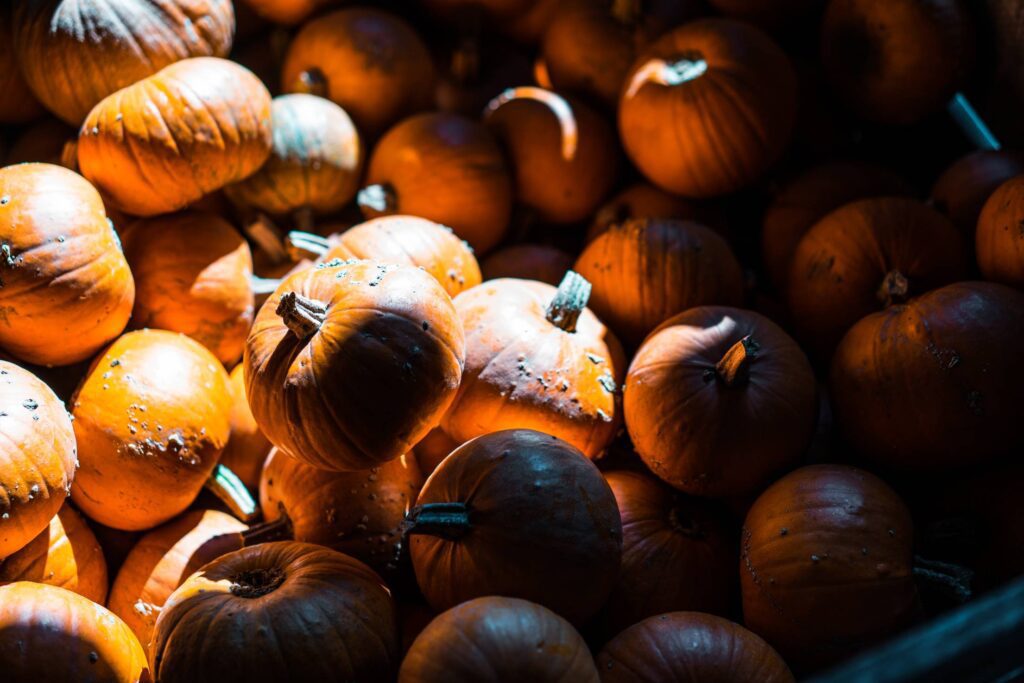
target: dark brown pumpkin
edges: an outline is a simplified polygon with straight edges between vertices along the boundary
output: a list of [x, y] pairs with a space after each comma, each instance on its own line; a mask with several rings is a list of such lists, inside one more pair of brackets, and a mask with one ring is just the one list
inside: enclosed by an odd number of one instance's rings
[[710, 204], [688, 200], [666, 192], [647, 183], [633, 183], [607, 201], [596, 213], [587, 231], [586, 241], [589, 243], [605, 232], [613, 225], [632, 219], [654, 218], [677, 219], [696, 222], [717, 229], [725, 227], [725, 220], [720, 210]]
[[560, 283], [566, 272], [572, 268], [575, 259], [572, 255], [555, 247], [538, 244], [520, 244], [502, 248], [491, 253], [481, 264], [483, 278], [488, 281], [503, 278], [513, 278], [537, 281], [556, 286]]
[[975, 245], [978, 266], [985, 279], [1024, 289], [1024, 175], [1018, 175], [1003, 183], [994, 191], [985, 203], [978, 220]]
[[[0, 12], [0, 92], [4, 93], [4, 97], [0, 100], [0, 124], [17, 124], [29, 122], [43, 115], [44, 109], [32, 93], [18, 67], [12, 37], [12, 29], [9, 8], [2, 8]], [[43, 159], [33, 159], [38, 162]]]
[[986, 201], [999, 186], [1014, 177], [1024, 173], [1024, 156], [1012, 151], [979, 150], [968, 154], [951, 164], [936, 181], [931, 191], [931, 201], [936, 209], [948, 216], [963, 236], [970, 249], [974, 249], [974, 236], [979, 217]]

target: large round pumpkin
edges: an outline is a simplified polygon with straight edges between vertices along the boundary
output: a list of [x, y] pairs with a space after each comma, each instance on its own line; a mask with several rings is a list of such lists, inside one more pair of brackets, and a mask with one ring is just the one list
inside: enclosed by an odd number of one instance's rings
[[744, 522], [740, 566], [744, 623], [772, 645], [795, 666], [810, 668], [836, 661], [908, 624], [917, 610], [917, 594], [912, 573], [913, 530], [909, 510], [893, 490], [880, 479], [862, 470], [842, 465], [812, 465], [794, 471], [768, 488], [752, 505]]
[[743, 297], [743, 277], [739, 264], [725, 240], [708, 228], [695, 223], [664, 219], [637, 219], [616, 225], [590, 243], [578, 258], [574, 270], [593, 284], [590, 307], [627, 345], [638, 346], [647, 334], [669, 317], [695, 306], [715, 304], [738, 305]]
[[488, 281], [504, 278], [512, 278], [537, 281], [556, 286], [560, 284], [566, 272], [571, 270], [575, 259], [573, 255], [553, 246], [537, 244], [517, 244], [494, 251], [481, 263], [481, 269], [484, 279]]
[[103, 99], [92, 109], [81, 128], [78, 144], [78, 161], [82, 174], [92, 182], [116, 208], [133, 215], [150, 216], [182, 209], [208, 194], [257, 172], [269, 156], [272, 141], [270, 96], [263, 84], [248, 70], [232, 61], [205, 57], [180, 61]]
[[411, 555], [418, 583], [430, 605], [438, 612], [473, 598], [495, 594], [538, 602], [577, 624], [595, 613], [607, 599], [619, 569], [622, 541], [621, 523], [613, 494], [595, 466], [575, 448], [558, 438], [530, 430], [508, 430], [481, 436], [458, 448], [439, 465], [423, 488], [408, 521]]
[[95, 359], [71, 401], [81, 466], [71, 493], [77, 506], [91, 518], [107, 526], [127, 530], [145, 529], [167, 521], [184, 510], [194, 499], [213, 470], [228, 439], [231, 402], [228, 375], [212, 353], [197, 342], [181, 334], [160, 330], [140, 330], [123, 335]]
[[436, 424], [456, 393], [465, 359], [465, 343], [461, 324], [452, 302], [436, 279], [420, 269], [365, 261], [333, 261], [288, 277], [261, 308], [248, 339], [245, 356], [246, 389], [252, 412], [267, 438], [277, 447], [315, 467], [337, 471], [368, 469], [406, 453]]
[[1024, 289], [1024, 212], [1024, 175], [1018, 175], [999, 186], [985, 203], [977, 224], [976, 241], [976, 250], [978, 266], [985, 279]]
[[521, 599], [490, 596], [467, 601], [439, 615], [419, 634], [402, 663], [398, 679], [399, 683], [474, 683], [480, 681], [509, 681], [597, 683], [599, 679], [592, 656], [584, 640], [570, 623], [543, 606]]
[[235, 551], [205, 565], [169, 597], [160, 615], [149, 651], [156, 679], [162, 683], [268, 683], [272, 681], [392, 680], [399, 663], [396, 607], [387, 588], [379, 576], [362, 563], [343, 554], [316, 545], [294, 542], [264, 543]]
[[0, 309], [0, 345], [22, 360], [42, 365], [65, 365], [87, 359], [121, 332], [129, 319], [135, 291], [131, 273], [96, 189], [73, 171], [47, 164], [21, 164], [0, 169], [0, 283]]
[[25, 123], [41, 116], [45, 111], [29, 88], [17, 65], [13, 42], [9, 9], [2, 9], [0, 13], [0, 92], [5, 93], [0, 103], [0, 124], [16, 124]]
[[232, 471], [251, 490], [258, 489], [264, 463], [272, 447], [253, 417], [246, 394], [245, 384], [244, 365], [240, 363], [230, 373], [230, 390], [232, 401], [230, 416], [230, 436], [221, 456], [220, 463]]
[[950, 285], [862, 319], [848, 332], [834, 354], [831, 370], [832, 399], [837, 420], [847, 439], [861, 456], [886, 467], [923, 471], [977, 464], [1017, 453], [1024, 444], [1019, 427], [1024, 419], [1024, 405], [1008, 397], [1017, 396], [1024, 377], [1024, 358], [1010, 341], [1024, 336], [1024, 293], [993, 283], [970, 282]]
[[961, 157], [952, 164], [939, 176], [931, 190], [930, 197], [935, 208], [949, 217], [954, 226], [961, 232], [970, 248], [974, 249], [974, 235], [978, 220], [986, 201], [1000, 185], [1014, 177], [1024, 173], [1024, 155], [1006, 150], [978, 150]]
[[647, 338], [631, 362], [624, 391], [624, 409], [627, 428], [636, 450], [652, 472], [676, 488], [692, 494], [716, 497], [753, 495], [775, 475], [796, 463], [810, 442], [817, 412], [816, 381], [808, 359], [794, 341], [776, 324], [756, 312], [724, 307], [698, 307], [668, 319]]
[[787, 56], [769, 37], [747, 23], [715, 18], [689, 22], [662, 36], [638, 58], [626, 79], [618, 110], [620, 137], [628, 155], [646, 178], [667, 190], [689, 197], [711, 197], [735, 192], [758, 179], [781, 154], [789, 140], [797, 109], [797, 80]]

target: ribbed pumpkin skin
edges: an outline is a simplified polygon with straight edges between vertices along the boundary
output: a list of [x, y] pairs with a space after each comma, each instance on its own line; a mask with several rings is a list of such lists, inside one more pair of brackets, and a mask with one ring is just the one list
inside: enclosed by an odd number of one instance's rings
[[116, 208], [136, 216], [149, 216], [176, 211], [229, 184], [240, 181], [258, 170], [269, 156], [272, 141], [270, 93], [249, 70], [225, 59], [202, 57], [180, 61], [103, 99], [90, 111], [79, 133], [78, 161], [82, 174], [97, 186]]
[[44, 109], [32, 93], [18, 67], [11, 32], [10, 9], [0, 8], [0, 91], [5, 95], [0, 101], [0, 123], [9, 124], [26, 123], [44, 114]]
[[6, 557], [21, 549], [47, 528], [52, 518], [57, 514], [71, 487], [77, 465], [76, 441], [70, 418], [63, 404], [45, 384], [29, 372], [14, 364], [0, 360], [0, 412], [5, 414], [0, 426], [4, 446], [0, 450], [0, 489], [6, 493], [0, 499], [0, 557]]
[[23, 548], [0, 562], [0, 584], [22, 581], [31, 581], [67, 589], [101, 605], [106, 603], [108, 588], [108, 573], [102, 550], [96, 538], [82, 517], [66, 503], [51, 520], [48, 527]]
[[985, 203], [977, 224], [976, 247], [978, 265], [985, 279], [1004, 284], [1024, 290], [1024, 207], [1024, 175], [1018, 175], [999, 186]]
[[717, 229], [725, 224], [721, 211], [712, 204], [693, 201], [674, 195], [645, 182], [637, 182], [620, 191], [610, 199], [595, 213], [594, 218], [587, 231], [586, 240], [588, 244], [613, 226], [631, 219], [651, 218], [676, 219], [691, 221]]
[[[169, 597], [158, 620], [150, 655], [156, 677], [162, 683], [268, 683], [291, 680], [332, 682], [393, 680], [400, 659], [396, 608], [386, 585], [368, 566], [336, 551], [301, 542], [263, 543], [231, 553], [204, 566]], [[247, 598], [238, 583], [272, 572], [277, 574], [283, 582], [265, 594]]]
[[88, 358], [123, 331], [128, 320], [135, 293], [132, 276], [97, 190], [73, 171], [47, 164], [23, 164], [0, 169], [0, 240], [5, 245], [0, 300], [0, 345], [22, 360], [41, 365], [66, 365]]
[[542, 606], [525, 600], [491, 596], [467, 601], [437, 616], [417, 637], [402, 663], [398, 683], [473, 683], [481, 681], [529, 681], [539, 683], [597, 683], [599, 679], [591, 654], [584, 640], [569, 622]]
[[4, 636], [0, 641], [0, 659], [4, 664], [4, 680], [13, 683], [144, 683], [152, 681], [143, 649], [129, 628], [119, 619], [103, 607], [69, 590], [37, 583], [23, 581], [0, 587], [0, 631]]
[[272, 445], [262, 432], [251, 412], [245, 390], [244, 364], [240, 363], [230, 373], [230, 392], [232, 400], [232, 406], [230, 414], [230, 436], [228, 442], [221, 455], [220, 463], [234, 472], [249, 489], [255, 491], [259, 486], [261, 472]]
[[231, 0], [107, 0], [103, 2], [82, 2], [78, 0], [28, 0], [14, 3], [13, 24], [14, 44], [20, 67], [31, 89], [44, 105], [71, 125], [78, 126], [97, 103], [112, 93], [151, 75], [166, 66], [183, 59], [206, 56], [225, 57], [231, 49], [236, 24]]

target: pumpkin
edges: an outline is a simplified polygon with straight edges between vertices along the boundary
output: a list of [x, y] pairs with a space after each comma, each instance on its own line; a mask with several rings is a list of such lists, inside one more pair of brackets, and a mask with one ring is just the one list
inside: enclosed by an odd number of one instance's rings
[[323, 7], [327, 7], [338, 3], [338, 0], [242, 0], [243, 4], [249, 8], [257, 15], [267, 20], [278, 24], [295, 25], [302, 23], [312, 14]]
[[824, 7], [826, 0], [709, 0], [712, 7], [723, 14], [769, 28], [780, 29], [807, 18]]
[[625, 188], [604, 204], [596, 213], [587, 231], [586, 240], [589, 243], [608, 230], [611, 226], [631, 219], [652, 218], [671, 218], [692, 221], [717, 229], [725, 227], [725, 221], [720, 210], [709, 204], [691, 201], [666, 192], [647, 183], [637, 182]]
[[95, 359], [71, 401], [81, 466], [71, 493], [79, 510], [100, 523], [123, 530], [141, 530], [166, 522], [187, 508], [210, 476], [228, 439], [231, 403], [228, 375], [212, 353], [197, 342], [181, 334], [160, 330], [142, 330], [124, 334]]
[[76, 141], [77, 131], [58, 119], [51, 117], [45, 117], [29, 126], [15, 139], [6, 156], [5, 163], [9, 165], [30, 162], [38, 162], [63, 166], [76, 171], [77, 161]]
[[619, 153], [614, 133], [609, 124], [597, 113], [579, 101], [565, 98], [549, 90], [535, 87], [519, 87], [506, 90], [489, 102], [483, 115], [487, 126], [503, 144], [514, 172], [516, 197], [519, 202], [535, 212], [538, 219], [547, 223], [564, 224], [578, 222], [590, 216], [611, 189], [616, 177]]
[[974, 235], [978, 220], [986, 201], [1000, 185], [1014, 177], [1024, 173], [1024, 156], [1010, 151], [978, 150], [960, 158], [948, 167], [936, 181], [932, 188], [930, 198], [934, 207], [947, 216], [962, 235], [970, 249], [974, 248]]
[[494, 594], [537, 602], [576, 624], [597, 612], [611, 591], [619, 569], [622, 541], [621, 523], [613, 494], [595, 466], [577, 449], [558, 438], [527, 429], [492, 432], [462, 445], [445, 459], [426, 482], [406, 523], [411, 556], [418, 584], [431, 607], [440, 612], [470, 599]]
[[740, 568], [744, 624], [771, 644], [794, 666], [807, 669], [830, 664], [908, 624], [917, 611], [917, 594], [912, 573], [912, 522], [905, 504], [885, 482], [862, 470], [842, 465], [814, 465], [801, 468], [774, 483], [758, 497], [748, 512], [743, 526]]
[[233, 226], [215, 214], [187, 211], [181, 213], [141, 220], [133, 224], [123, 235], [125, 255], [135, 277], [136, 293], [131, 323], [134, 328], [150, 327], [183, 333], [205, 345], [221, 362], [229, 364], [239, 359], [253, 318], [252, 257], [248, 244]]
[[902, 198], [874, 198], [852, 202], [826, 215], [801, 238], [793, 255], [787, 288], [788, 304], [798, 331], [813, 351], [825, 357], [835, 347], [849, 328], [866, 315], [961, 278], [965, 272], [960, 237], [950, 222], [935, 210], [915, 200]]
[[294, 540], [327, 546], [364, 562], [384, 577], [394, 573], [401, 541], [401, 525], [405, 514], [414, 504], [423, 480], [415, 459], [405, 455], [368, 470], [345, 472], [333, 472], [311, 467], [274, 449], [267, 460], [260, 481], [260, 504], [267, 522], [287, 517], [292, 527]]
[[410, 25], [396, 15], [374, 8], [357, 7], [339, 10], [313, 20], [304, 25], [290, 44], [282, 69], [281, 83], [285, 91], [309, 93], [330, 99], [346, 111], [365, 138], [373, 140], [401, 119], [431, 107], [435, 77], [432, 59], [425, 44]]
[[548, 25], [562, 4], [564, 0], [536, 0], [527, 11], [512, 20], [497, 27], [502, 33], [517, 43], [529, 46], [534, 46], [539, 43]]
[[0, 169], [0, 241], [2, 245], [0, 304], [5, 314], [0, 318], [0, 345], [20, 359], [42, 365], [66, 365], [86, 359], [119, 334], [129, 320], [135, 290], [131, 274], [98, 192], [82, 177], [66, 169], [48, 164], [21, 164]]
[[650, 616], [677, 610], [695, 610], [727, 615], [731, 607], [737, 575], [736, 533], [726, 511], [709, 502], [683, 495], [641, 472], [611, 471], [604, 475], [615, 497], [622, 521], [623, 535], [622, 563], [619, 575], [605, 608], [606, 625], [614, 634]]
[[71, 591], [59, 587], [26, 581], [0, 586], [0, 631], [5, 635], [0, 641], [0, 661], [4, 661], [4, 678], [12, 683], [42, 683], [70, 681], [114, 683], [139, 683], [151, 681], [144, 651], [130, 629], [119, 619], [103, 607]]
[[885, 124], [905, 125], [917, 122], [946, 103], [970, 73], [974, 57], [974, 32], [966, 2], [962, 0], [829, 0], [821, 30], [821, 58], [825, 71], [835, 90], [860, 117]]
[[303, 210], [324, 214], [339, 210], [354, 198], [361, 178], [363, 158], [363, 149], [359, 134], [346, 112], [331, 101], [307, 94], [293, 94], [275, 98], [271, 105], [273, 143], [270, 156], [260, 170], [239, 183], [227, 187], [225, 191], [237, 203], [273, 214], [284, 214], [292, 211]]
[[689, 197], [710, 197], [732, 193], [758, 180], [783, 152], [794, 126], [797, 104], [797, 79], [786, 55], [769, 37], [751, 25], [727, 19], [694, 20], [664, 35], [640, 55], [627, 76], [618, 109], [620, 136], [629, 158], [650, 181], [666, 190]]
[[269, 156], [272, 140], [270, 95], [260, 81], [247, 69], [227, 60], [205, 57], [182, 60], [104, 98], [89, 112], [78, 137], [78, 163], [83, 175], [92, 182], [117, 209], [138, 216], [150, 216], [180, 210], [208, 194], [257, 172]]
[[408, 452], [438, 421], [458, 389], [465, 357], [465, 340], [454, 305], [435, 278], [416, 268], [363, 261], [333, 261], [286, 278], [259, 311], [247, 342], [245, 356], [246, 390], [252, 412], [267, 438], [278, 448], [312, 466], [334, 471], [369, 469]]
[[173, 592], [162, 609], [149, 652], [156, 679], [164, 683], [246, 682], [356, 680], [377, 681], [392, 680], [398, 666], [399, 646], [395, 606], [387, 587], [375, 573], [359, 561], [329, 549], [301, 542], [276, 542], [244, 548], [211, 561]]
[[23, 548], [48, 527], [50, 521], [61, 507], [71, 486], [78, 465], [75, 437], [69, 416], [63, 404], [45, 384], [28, 371], [7, 361], [0, 361], [0, 411], [5, 419], [0, 424], [0, 432], [4, 435], [3, 448], [0, 452], [0, 489], [5, 493], [0, 499], [0, 559], [9, 556]]
[[639, 455], [655, 475], [686, 493], [714, 497], [754, 495], [776, 474], [796, 464], [813, 436], [817, 411], [816, 384], [811, 365], [799, 346], [777, 325], [759, 313], [728, 307], [697, 307], [673, 317], [657, 328], [639, 349], [629, 369], [624, 390], [624, 408], [627, 430]]
[[483, 125], [455, 114], [427, 113], [409, 118], [394, 127], [380, 140], [371, 156], [365, 186], [357, 196], [358, 203], [367, 219], [396, 213], [418, 216], [450, 227], [479, 253], [485, 253], [500, 241], [508, 228], [511, 214], [512, 192], [511, 178], [501, 150], [493, 137]]
[[203, 56], [225, 57], [231, 49], [235, 23], [234, 10], [230, 0], [114, 0], [99, 3], [70, 0], [39, 0], [15, 3], [13, 14], [13, 41], [21, 72], [37, 98], [49, 109], [71, 125], [78, 126], [96, 104], [116, 91], [131, 85], [180, 60]]
[[458, 394], [442, 420], [441, 427], [459, 444], [486, 433], [508, 429], [532, 429], [559, 437], [593, 459], [601, 455], [621, 425], [621, 412], [617, 391], [626, 363], [619, 342], [586, 306], [591, 286], [571, 270], [557, 289], [544, 283], [510, 279], [490, 281], [461, 294], [454, 301], [466, 335], [466, 363]]
[[1017, 452], [1024, 443], [1019, 430], [1024, 414], [1020, 401], [1009, 400], [1024, 379], [1024, 360], [1009, 341], [1024, 335], [1024, 294], [996, 283], [971, 282], [952, 284], [860, 320], [846, 335], [833, 356], [830, 382], [836, 419], [850, 444], [864, 458], [891, 468], [934, 472], [939, 469], [979, 464]]
[[874, 197], [908, 195], [909, 191], [905, 181], [888, 169], [860, 162], [839, 161], [825, 163], [813, 167], [784, 184], [765, 210], [762, 223], [761, 242], [763, 264], [772, 285], [781, 293], [785, 290], [793, 255], [802, 237], [823, 217], [844, 205], [859, 199]]
[[501, 25], [514, 20], [531, 11], [533, 7], [544, 0], [420, 0], [420, 4], [424, 5], [430, 12], [445, 20], [450, 20], [466, 13], [477, 14], [483, 14], [496, 25]]
[[230, 383], [229, 387], [232, 403], [230, 414], [230, 436], [221, 456], [220, 463], [234, 472], [248, 489], [254, 490], [258, 489], [264, 462], [272, 447], [253, 417], [246, 394], [244, 368], [244, 364], [239, 364], [231, 372], [229, 376]]
[[4, 92], [4, 97], [0, 103], [0, 123], [7, 124], [25, 123], [36, 119], [44, 113], [44, 109], [32, 93], [18, 67], [11, 34], [10, 9], [1, 9], [0, 14], [0, 92]]
[[29, 581], [65, 588], [99, 604], [105, 604], [108, 590], [107, 569], [102, 550], [95, 536], [81, 516], [66, 503], [50, 521], [48, 527], [20, 550], [6, 557], [0, 564], [0, 584]]
[[560, 283], [566, 272], [572, 268], [575, 259], [572, 255], [555, 247], [538, 244], [520, 244], [502, 248], [491, 253], [480, 265], [485, 280], [489, 281], [504, 278], [513, 278], [537, 281], [556, 286]]
[[605, 645], [596, 658], [603, 683], [676, 681], [680, 683], [702, 683], [710, 681], [757, 681], [761, 683], [795, 683], [795, 678], [777, 652], [756, 634], [726, 619], [696, 612], [678, 611], [647, 618], [622, 632]]
[[670, 317], [692, 307], [711, 304], [736, 305], [742, 301], [744, 283], [741, 269], [728, 244], [712, 230], [696, 223], [659, 218], [629, 220], [615, 225], [586, 246], [573, 269], [593, 284], [590, 307], [626, 344], [635, 348], [649, 332]]
[[467, 601], [437, 616], [416, 639], [402, 663], [398, 679], [399, 683], [468, 682], [487, 680], [519, 680], [539, 683], [569, 681], [584, 683], [597, 683], [599, 679], [591, 654], [584, 640], [569, 622], [543, 606], [521, 599], [490, 596]]
[[976, 241], [977, 262], [980, 270], [985, 279], [1013, 286], [1019, 289], [1024, 288], [1024, 207], [1024, 175], [1018, 175], [1003, 183], [994, 191], [985, 203], [977, 224]]
[[424, 478], [428, 477], [447, 456], [461, 444], [455, 441], [439, 427], [431, 430], [413, 449], [417, 464]]
[[447, 61], [447, 68], [441, 70], [437, 79], [434, 96], [436, 110], [477, 118], [495, 94], [532, 81], [532, 64], [521, 51], [503, 41], [493, 41], [489, 35], [484, 41], [478, 35], [463, 36], [449, 52], [444, 54], [441, 59]]

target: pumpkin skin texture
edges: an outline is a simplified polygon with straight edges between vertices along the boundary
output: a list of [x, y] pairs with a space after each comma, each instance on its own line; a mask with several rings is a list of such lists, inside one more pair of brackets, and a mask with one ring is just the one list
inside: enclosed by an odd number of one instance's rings
[[243, 4], [247, 6], [258, 16], [275, 23], [287, 25], [296, 25], [301, 23], [320, 8], [338, 4], [339, 0], [242, 0]]
[[970, 249], [974, 249], [974, 237], [978, 219], [987, 200], [1002, 184], [1014, 177], [1024, 173], [1024, 158], [1020, 154], [1003, 150], [978, 150], [959, 159], [947, 168], [937, 180], [931, 191], [931, 200], [934, 206], [949, 218], [964, 237]]
[[17, 65], [11, 33], [10, 9], [0, 10], [0, 92], [5, 93], [0, 105], [0, 124], [15, 124], [26, 123], [40, 117], [45, 110], [32, 93], [24, 79]]
[[1007, 401], [1024, 377], [1024, 360], [1008, 341], [1024, 335], [1024, 294], [996, 283], [969, 282], [952, 284], [860, 320], [847, 334], [833, 356], [830, 382], [836, 419], [847, 439], [863, 458], [893, 469], [927, 471], [982, 463], [1017, 452], [1023, 444], [1018, 428], [1024, 416], [1019, 401]]
[[621, 405], [616, 391], [624, 374], [625, 360], [620, 345], [611, 332], [585, 306], [585, 298], [572, 302], [579, 319], [563, 324], [551, 308], [559, 290], [547, 284], [513, 279], [489, 281], [458, 296], [454, 301], [466, 335], [467, 360], [458, 393], [440, 425], [459, 444], [491, 432], [510, 429], [531, 429], [555, 436], [578, 448], [591, 460], [601, 455], [621, 425]]
[[238, 364], [229, 375], [232, 406], [230, 413], [230, 437], [223, 451], [219, 462], [236, 474], [246, 487], [253, 491], [258, 489], [264, 463], [272, 447], [268, 439], [264, 436], [251, 411], [246, 394], [244, 368], [244, 364]]
[[178, 62], [101, 100], [89, 113], [81, 129], [78, 144], [78, 161], [82, 174], [94, 183], [115, 208], [136, 216], [152, 216], [182, 209], [207, 195], [256, 172], [268, 158], [272, 145], [271, 102], [268, 90], [250, 71], [232, 61], [202, 56]]
[[108, 590], [108, 573], [102, 550], [96, 538], [84, 520], [73, 508], [65, 504], [51, 520], [47, 528], [20, 550], [0, 562], [0, 584], [29, 581], [60, 587], [76, 593], [100, 605], [105, 604]]
[[988, 280], [1024, 289], [1024, 232], [1021, 227], [1024, 220], [1024, 175], [1019, 175], [999, 186], [985, 203], [977, 224], [976, 243], [977, 262], [982, 275]]
[[[502, 239], [510, 221], [512, 201], [512, 181], [501, 151], [496, 141], [483, 125], [455, 114], [426, 113], [402, 121], [381, 138], [371, 157], [366, 180], [367, 186], [359, 196], [360, 207], [367, 219], [395, 213], [419, 216], [450, 227], [480, 254], [486, 253]], [[367, 190], [378, 185], [383, 189], [383, 202], [367, 201]]]
[[[423, 271], [406, 266], [384, 265], [368, 261], [336, 261], [287, 277], [260, 310], [248, 339], [245, 356], [246, 389], [252, 412], [268, 439], [278, 448], [312, 466], [333, 471], [369, 469], [408, 452], [438, 421], [456, 394], [465, 360], [465, 340], [455, 307], [436, 279]], [[291, 302], [297, 307], [283, 317], [277, 313]]]
[[131, 323], [134, 328], [152, 327], [185, 334], [206, 346], [222, 363], [231, 364], [241, 357], [246, 337], [254, 315], [254, 297], [251, 284], [252, 258], [248, 244], [233, 226], [219, 216], [209, 213], [187, 211], [182, 213], [137, 221], [123, 235], [125, 255], [136, 279], [136, 293]]
[[308, 22], [293, 39], [283, 64], [281, 81], [285, 92], [310, 92], [330, 99], [346, 111], [366, 138], [372, 141], [403, 118], [431, 107], [435, 77], [432, 58], [422, 40], [408, 23], [393, 14], [372, 8], [345, 8]]
[[0, 411], [6, 417], [0, 425], [4, 446], [0, 454], [0, 491], [5, 491], [0, 501], [0, 559], [9, 556], [23, 548], [48, 527], [50, 520], [57, 514], [71, 487], [78, 463], [75, 436], [69, 416], [63, 404], [46, 384], [21, 367], [5, 361], [0, 361]]
[[574, 270], [593, 284], [590, 308], [624, 341], [635, 349], [649, 332], [670, 317], [692, 307], [711, 304], [738, 305], [743, 298], [743, 276], [739, 265], [726, 241], [710, 229], [696, 223], [666, 219], [637, 219], [615, 225], [588, 245], [577, 260]]
[[399, 683], [513, 681], [598, 683], [599, 679], [591, 654], [584, 640], [570, 623], [543, 606], [520, 599], [491, 596], [467, 601], [437, 616], [417, 637], [402, 664], [398, 679]]
[[[204, 566], [169, 597], [159, 617], [150, 653], [156, 679], [164, 683], [228, 683], [284, 681], [392, 681], [399, 664], [399, 643], [396, 608], [385, 583], [366, 565], [341, 553], [307, 543], [280, 542], [262, 544], [232, 552]], [[278, 646], [268, 645], [267, 632], [272, 629], [272, 642]]]
[[662, 36], [639, 57], [627, 77], [618, 110], [619, 130], [626, 152], [638, 169], [653, 183], [673, 193], [698, 198], [718, 196], [734, 192], [756, 181], [779, 158], [789, 139], [795, 120], [797, 104], [797, 79], [787, 56], [764, 33], [748, 24], [726, 19], [705, 19], [687, 23]]
[[753, 311], [724, 307], [696, 307], [667, 320], [644, 341], [630, 367], [624, 390], [624, 406], [627, 428], [636, 450], [653, 473], [671, 485], [690, 494], [712, 497], [730, 497], [754, 494], [776, 474], [794, 465], [807, 447], [814, 431], [818, 404], [815, 378], [809, 361], [796, 343], [771, 320]]
[[191, 503], [214, 468], [229, 437], [231, 403], [228, 374], [214, 356], [199, 343], [183, 335], [161, 330], [140, 330], [123, 335], [97, 357], [71, 401], [81, 466], [71, 493], [79, 510], [102, 524], [124, 530], [147, 529], [172, 519]]
[[960, 237], [947, 218], [916, 200], [900, 198], [876, 198], [856, 201], [839, 208], [818, 221], [800, 240], [792, 259], [787, 290], [789, 307], [799, 334], [813, 352], [824, 357], [837, 345], [846, 331], [864, 316], [918, 294], [960, 279], [965, 273]]
[[358, 132], [345, 110], [328, 100], [305, 93], [276, 97], [271, 104], [273, 144], [269, 158], [258, 171], [241, 182], [227, 187], [224, 191], [237, 203], [273, 214], [280, 214], [307, 208], [319, 215], [339, 210], [355, 197], [361, 177], [364, 151]]
[[41, 365], [68, 365], [88, 358], [123, 331], [129, 317], [135, 292], [131, 274], [98, 192], [82, 177], [67, 169], [47, 164], [21, 164], [0, 169], [0, 240], [5, 245], [0, 306], [5, 315], [0, 319], [0, 346], [22, 360]]
[[482, 263], [481, 267], [484, 279], [488, 281], [504, 278], [512, 278], [537, 281], [556, 286], [560, 283], [566, 272], [572, 268], [575, 259], [571, 254], [551, 246], [536, 244], [521, 244], [502, 248], [491, 253]]
[[650, 617], [628, 628], [606, 644], [596, 658], [602, 683], [654, 683], [671, 680], [680, 683], [731, 683], [741, 681], [757, 681], [761, 683], [794, 683], [795, 679], [786, 664], [774, 649], [754, 633], [726, 619], [698, 612], [678, 611]]
[[630, 219], [651, 218], [672, 218], [696, 222], [716, 229], [724, 226], [724, 219], [719, 211], [707, 204], [691, 201], [666, 192], [647, 183], [639, 182], [631, 185], [617, 194], [599, 209], [587, 231], [586, 240], [588, 244], [609, 229], [612, 225], [624, 222]]
[[834, 662], [906, 625], [916, 615], [917, 595], [912, 573], [913, 524], [905, 504], [885, 482], [864, 471], [843, 465], [812, 465], [796, 470], [766, 489], [750, 508], [743, 526], [740, 568], [744, 623], [778, 650], [790, 665], [809, 670]]
[[[530, 430], [510, 430], [487, 434], [461, 446], [445, 459], [428, 479], [410, 516], [410, 552], [417, 580], [428, 603], [439, 612], [467, 600], [487, 595], [501, 595], [525, 599], [541, 604], [574, 623], [580, 623], [599, 609], [611, 591], [619, 568], [622, 543], [621, 523], [613, 494], [595, 466], [571, 445], [554, 437]], [[437, 526], [434, 511], [455, 507], [463, 516], [458, 524]]]
[[144, 651], [130, 629], [119, 619], [103, 607], [71, 591], [58, 587], [26, 581], [0, 586], [0, 631], [5, 635], [0, 641], [0, 661], [4, 662], [4, 680], [13, 683], [72, 681], [83, 683], [138, 683], [151, 680]]

